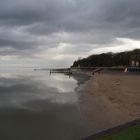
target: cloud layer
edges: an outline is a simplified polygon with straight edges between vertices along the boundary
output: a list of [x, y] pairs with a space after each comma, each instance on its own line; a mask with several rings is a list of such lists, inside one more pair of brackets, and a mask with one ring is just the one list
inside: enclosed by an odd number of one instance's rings
[[[115, 47], [119, 47], [118, 51], [124, 50], [128, 50], [139, 47], [140, 33], [140, 8], [139, 10], [140, 1], [138, 0], [81, 0], [23, 0], [0, 0], [0, 58], [8, 57], [10, 59], [4, 61], [9, 61], [9, 63], [16, 61], [20, 61], [25, 63], [25, 59], [39, 65], [51, 67], [56, 66], [69, 66], [72, 62], [72, 61], [80, 56], [84, 57], [92, 53], [97, 50], [102, 52], [102, 49], [106, 51], [113, 47], [112, 51], [117, 51]], [[118, 38], [121, 38], [122, 41], [118, 40]]]

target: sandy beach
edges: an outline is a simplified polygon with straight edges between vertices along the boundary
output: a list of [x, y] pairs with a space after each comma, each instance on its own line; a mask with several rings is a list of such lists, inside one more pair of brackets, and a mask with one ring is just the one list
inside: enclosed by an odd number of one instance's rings
[[97, 129], [92, 129], [92, 132], [95, 133], [106, 129], [111, 128], [116, 126], [127, 122], [133, 120], [140, 118], [140, 84], [139, 86], [140, 80], [140, 75], [116, 74], [111, 74], [103, 73], [99, 75], [97, 74], [96, 74], [79, 89], [79, 109], [83, 116], [85, 116], [85, 121], [87, 121], [91, 126], [91, 128], [95, 128]]

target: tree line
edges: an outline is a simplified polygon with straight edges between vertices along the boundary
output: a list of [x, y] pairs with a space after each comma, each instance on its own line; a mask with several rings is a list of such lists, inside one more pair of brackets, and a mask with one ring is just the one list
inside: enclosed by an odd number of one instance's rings
[[136, 50], [123, 52], [117, 53], [105, 53], [93, 55], [89, 56], [89, 57], [77, 60], [73, 63], [72, 67], [104, 67], [121, 66], [129, 66], [131, 65], [131, 61], [139, 61], [140, 63], [140, 49], [134, 49]]

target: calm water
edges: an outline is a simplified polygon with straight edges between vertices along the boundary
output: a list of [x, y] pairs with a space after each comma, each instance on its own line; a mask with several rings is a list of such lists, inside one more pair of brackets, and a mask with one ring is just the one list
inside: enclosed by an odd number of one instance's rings
[[76, 140], [81, 138], [87, 135], [88, 131], [88, 127], [79, 112], [78, 107], [78, 97], [74, 89], [77, 87], [77, 81], [62, 74], [52, 74], [51, 77], [47, 71], [35, 71], [25, 68], [27, 69], [0, 69], [0, 140]]

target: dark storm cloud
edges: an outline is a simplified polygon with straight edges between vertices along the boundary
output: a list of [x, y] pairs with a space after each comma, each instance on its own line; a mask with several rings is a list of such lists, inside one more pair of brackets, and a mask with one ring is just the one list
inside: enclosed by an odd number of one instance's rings
[[[38, 0], [4, 0], [0, 0], [0, 32], [6, 28], [7, 28], [9, 33], [12, 32], [14, 39], [13, 39], [12, 35], [7, 37], [0, 36], [0, 49], [8, 46], [12, 47], [15, 51], [17, 53], [24, 50], [29, 50], [31, 54], [39, 50], [39, 46], [44, 45], [44, 42], [39, 39], [42, 37], [47, 37], [46, 44], [46, 48], [53, 47], [57, 47], [59, 43], [64, 42], [71, 44], [105, 44], [104, 43], [108, 44], [113, 41], [113, 39], [120, 37], [127, 38], [140, 39], [140, 8], [139, 10], [140, 0]], [[67, 33], [69, 37], [62, 37], [60, 34], [64, 32]], [[78, 50], [75, 46], [75, 51]], [[24, 37], [21, 36], [25, 33]], [[56, 34], [55, 37], [52, 35]], [[17, 35], [17, 40], [15, 39]], [[78, 47], [80, 50], [80, 45]], [[15, 32], [18, 31], [18, 34]], [[82, 46], [81, 49], [82, 52]]]
[[123, 0], [123, 2], [120, 0], [119, 1], [115, 0], [98, 0], [100, 1], [90, 0], [77, 0], [73, 1], [68, 1], [62, 1], [56, 4], [53, 0], [51, 4], [51, 10], [50, 8], [43, 11], [46, 11], [47, 16], [46, 17], [44, 13], [43, 21], [42, 19], [39, 23], [37, 21], [35, 25], [30, 26], [27, 28], [30, 33], [37, 34], [45, 34], [64, 31], [69, 32], [79, 32], [86, 33], [90, 31], [97, 33], [97, 35], [101, 36], [105, 34], [105, 32], [109, 39], [111, 34], [113, 38], [114, 37], [119, 36], [123, 36], [124, 34], [123, 32], [127, 30], [131, 31], [134, 28], [139, 28], [140, 24], [140, 12], [139, 8], [140, 2], [137, 0], [132, 1], [130, 0]]
[[10, 45], [11, 48], [23, 50], [21, 49], [27, 49], [32, 47], [33, 49], [33, 46], [37, 45], [37, 42], [29, 41], [23, 41], [25, 40], [21, 41], [16, 40], [4, 39], [0, 39], [0, 47], [9, 47]]

